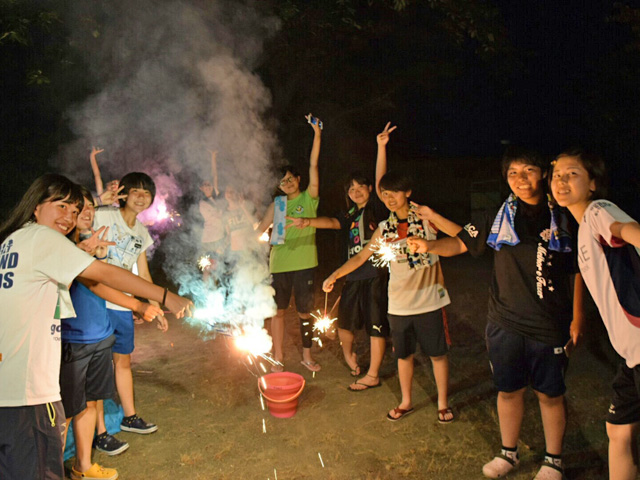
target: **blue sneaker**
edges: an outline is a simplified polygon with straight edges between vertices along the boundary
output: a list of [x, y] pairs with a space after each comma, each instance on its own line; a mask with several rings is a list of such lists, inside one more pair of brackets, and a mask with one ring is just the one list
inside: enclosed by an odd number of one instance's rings
[[143, 434], [149, 434], [154, 432], [158, 430], [158, 426], [154, 424], [145, 422], [142, 418], [135, 414], [128, 417], [124, 417], [122, 421], [120, 426], [121, 430], [134, 433]]

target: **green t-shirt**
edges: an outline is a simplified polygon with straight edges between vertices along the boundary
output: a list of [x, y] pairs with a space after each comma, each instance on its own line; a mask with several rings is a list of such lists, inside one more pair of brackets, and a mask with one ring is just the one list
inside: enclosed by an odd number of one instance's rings
[[[312, 227], [301, 229], [293, 227], [286, 230], [285, 237], [285, 243], [281, 245], [274, 245], [271, 250], [270, 257], [270, 273], [278, 273], [302, 270], [318, 266], [315, 238], [316, 229]], [[288, 199], [286, 215], [292, 217], [298, 217], [313, 218], [317, 216], [317, 209], [319, 202], [319, 198], [312, 198], [306, 190], [293, 199]]]

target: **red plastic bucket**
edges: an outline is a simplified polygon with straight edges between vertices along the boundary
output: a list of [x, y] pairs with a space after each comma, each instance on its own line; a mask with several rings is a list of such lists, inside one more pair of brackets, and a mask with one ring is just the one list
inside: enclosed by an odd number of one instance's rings
[[265, 375], [258, 380], [258, 386], [261, 393], [267, 401], [267, 405], [272, 416], [279, 418], [290, 418], [296, 414], [298, 402], [298, 398], [305, 386], [305, 380], [301, 375], [290, 372], [279, 372]]

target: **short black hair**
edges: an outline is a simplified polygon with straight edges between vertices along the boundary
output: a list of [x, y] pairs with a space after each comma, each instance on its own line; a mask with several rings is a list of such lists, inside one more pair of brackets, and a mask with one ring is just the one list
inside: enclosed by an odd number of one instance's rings
[[[560, 153], [556, 158], [556, 161], [562, 157], [573, 157], [577, 158], [588, 173], [590, 179], [595, 180], [595, 189], [590, 198], [594, 200], [606, 198], [608, 187], [608, 177], [606, 165], [602, 157], [597, 153], [586, 150], [580, 147], [572, 147]], [[552, 172], [556, 162], [552, 162]]]
[[507, 180], [507, 174], [511, 164], [515, 162], [520, 163], [524, 163], [528, 165], [532, 165], [540, 168], [543, 174], [548, 171], [548, 165], [540, 154], [536, 151], [519, 146], [514, 145], [508, 147], [504, 152], [501, 163], [501, 170], [504, 179]]
[[[119, 186], [125, 186], [121, 193], [128, 195], [130, 190], [133, 188], [138, 188], [148, 190], [151, 194], [151, 204], [153, 204], [156, 192], [156, 185], [150, 176], [142, 172], [131, 172], [124, 176], [120, 181]], [[126, 204], [126, 198], [119, 200], [120, 207], [123, 208]]]
[[382, 177], [380, 181], [379, 186], [381, 190], [386, 190], [396, 192], [407, 192], [412, 190], [412, 181], [408, 176], [394, 172], [388, 172]]
[[295, 167], [291, 165], [286, 165], [284, 166], [279, 168], [280, 176], [280, 178], [284, 178], [287, 174], [287, 173], [291, 173], [294, 177], [301, 177], [301, 175]]

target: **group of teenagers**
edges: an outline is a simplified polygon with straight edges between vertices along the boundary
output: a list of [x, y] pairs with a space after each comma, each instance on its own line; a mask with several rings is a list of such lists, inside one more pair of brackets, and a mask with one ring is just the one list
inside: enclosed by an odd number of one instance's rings
[[[501, 478], [519, 466], [518, 443], [525, 410], [524, 393], [530, 385], [539, 400], [546, 450], [536, 480], [564, 479], [562, 452], [567, 420], [565, 375], [570, 351], [581, 341], [585, 330], [584, 295], [587, 287], [599, 311], [614, 349], [624, 359], [613, 382], [613, 393], [605, 424], [609, 440], [609, 476], [615, 480], [633, 480], [638, 474], [637, 444], [640, 422], [640, 225], [612, 202], [606, 200], [606, 170], [602, 158], [579, 147], [565, 151], [550, 163], [533, 150], [510, 146], [502, 157], [501, 171], [511, 193], [497, 210], [478, 214], [462, 227], [428, 207], [411, 202], [412, 180], [407, 174], [387, 170], [386, 148], [394, 128], [388, 123], [378, 137], [375, 183], [360, 174], [351, 175], [345, 184], [348, 209], [335, 217], [318, 217], [319, 189], [318, 165], [321, 129], [315, 124], [307, 190], [301, 190], [301, 175], [292, 167], [283, 167], [278, 185], [281, 196], [272, 203], [257, 230], [260, 234], [271, 225], [278, 230], [278, 209], [285, 212], [284, 242], [271, 242], [270, 265], [278, 313], [270, 321], [276, 372], [284, 368], [284, 315], [293, 294], [299, 318], [302, 343], [302, 365], [314, 372], [322, 368], [311, 356], [311, 340], [314, 270], [318, 264], [315, 243], [316, 228], [343, 230], [347, 244], [347, 260], [323, 282], [322, 289], [331, 292], [337, 279], [347, 277], [342, 289], [337, 325], [345, 361], [355, 381], [348, 386], [349, 390], [360, 392], [381, 386], [380, 369], [385, 350], [385, 337], [391, 336], [401, 390], [401, 402], [386, 414], [386, 419], [397, 422], [413, 412], [412, 383], [417, 345], [430, 358], [438, 394], [437, 419], [442, 424], [455, 420], [448, 400], [450, 339], [444, 307], [450, 303], [439, 258], [468, 253], [477, 258], [490, 248], [494, 256], [485, 337], [497, 398], [497, 408], [502, 446], [498, 454], [481, 468], [487, 478]], [[353, 347], [355, 331], [364, 327], [370, 338], [369, 371], [363, 372]], [[383, 244], [391, 244], [396, 255], [387, 268], [376, 268], [370, 260]]]
[[[76, 450], [70, 473], [72, 479], [118, 479], [118, 471], [92, 463], [92, 447], [114, 456], [129, 448], [129, 444], [109, 434], [105, 424], [103, 400], [114, 398], [116, 389], [124, 412], [120, 430], [147, 435], [159, 429], [156, 425], [145, 421], [136, 413], [130, 355], [134, 349], [134, 315], [142, 321], [157, 319], [160, 330], [166, 331], [168, 326], [163, 307], [180, 318], [190, 312], [191, 301], [152, 283], [145, 251], [154, 243], [146, 228], [136, 217], [152, 204], [156, 190], [153, 180], [145, 173], [132, 171], [105, 191], [98, 174], [95, 179], [99, 195], [95, 198], [89, 190], [58, 174], [46, 174], [36, 179], [0, 227], [0, 304], [4, 313], [0, 328], [0, 478], [10, 480], [65, 479], [63, 455], [68, 429], [72, 424]], [[95, 156], [102, 151], [94, 148], [90, 157], [96, 171]], [[149, 299], [148, 304], [135, 297]]]
[[[583, 296], [585, 283], [598, 308], [612, 344], [623, 359], [613, 383], [613, 397], [607, 416], [610, 479], [635, 480], [638, 468], [636, 439], [640, 420], [640, 225], [605, 198], [605, 165], [597, 155], [578, 149], [564, 151], [549, 165], [537, 152], [510, 147], [502, 158], [502, 174], [512, 192], [497, 211], [484, 213], [462, 227], [426, 206], [411, 202], [412, 180], [404, 173], [387, 171], [386, 147], [395, 128], [389, 122], [377, 137], [378, 150], [374, 183], [361, 174], [351, 175], [344, 186], [349, 208], [335, 217], [318, 217], [320, 152], [322, 124], [307, 117], [314, 132], [307, 189], [301, 189], [301, 175], [293, 166], [282, 167], [278, 184], [279, 192], [255, 230], [249, 227], [253, 213], [233, 189], [225, 194], [227, 207], [221, 223], [213, 152], [214, 179], [203, 183], [200, 208], [205, 224], [202, 240], [204, 251], [220, 252], [223, 237], [228, 249], [243, 250], [242, 237], [256, 237], [272, 226], [269, 262], [277, 312], [270, 322], [275, 372], [284, 369], [284, 314], [293, 296], [299, 317], [303, 366], [314, 373], [322, 368], [312, 355], [314, 278], [318, 260], [315, 238], [316, 228], [340, 229], [345, 233], [347, 260], [326, 279], [321, 287], [329, 293], [338, 278], [345, 277], [338, 314], [338, 333], [347, 365], [354, 380], [347, 388], [358, 393], [381, 386], [380, 369], [389, 335], [397, 361], [402, 401], [385, 415], [389, 421], [400, 421], [413, 412], [412, 384], [417, 346], [431, 359], [437, 391], [437, 421], [447, 424], [455, 419], [448, 400], [450, 338], [444, 309], [450, 302], [439, 258], [470, 252], [475, 257], [492, 248], [494, 267], [490, 286], [486, 342], [495, 386], [502, 447], [498, 454], [481, 468], [487, 478], [502, 478], [519, 465], [518, 444], [524, 413], [524, 392], [530, 385], [539, 401], [547, 451], [535, 480], [563, 479], [562, 447], [566, 424], [565, 379], [568, 350], [579, 343], [584, 332]], [[130, 356], [134, 348], [134, 315], [148, 321], [157, 318], [160, 330], [168, 328], [160, 304], [180, 318], [188, 313], [192, 302], [152, 283], [145, 252], [152, 242], [148, 232], [136, 217], [152, 204], [156, 187], [148, 175], [134, 171], [105, 192], [97, 181], [98, 197], [61, 175], [47, 174], [36, 180], [0, 227], [0, 301], [6, 318], [0, 324], [0, 479], [64, 479], [62, 453], [68, 424], [73, 421], [77, 453], [71, 469], [71, 479], [117, 479], [117, 471], [91, 462], [92, 446], [114, 455], [129, 446], [106, 432], [100, 402], [118, 393], [124, 412], [121, 430], [148, 434], [158, 429], [135, 414]], [[354, 333], [364, 327], [370, 338], [370, 358], [366, 374], [354, 349]], [[386, 268], [377, 268], [369, 261], [381, 244], [392, 244], [395, 257]]]

